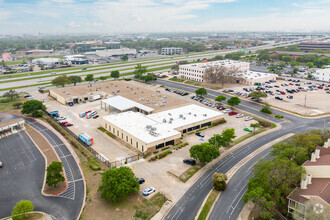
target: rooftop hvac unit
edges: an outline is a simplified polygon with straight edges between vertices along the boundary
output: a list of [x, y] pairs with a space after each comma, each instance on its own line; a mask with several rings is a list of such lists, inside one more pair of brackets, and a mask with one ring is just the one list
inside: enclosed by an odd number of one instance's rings
[[133, 88], [130, 89], [133, 90]]
[[186, 120], [186, 117], [183, 117], [183, 120]]
[[129, 88], [129, 86], [126, 87]]
[[158, 94], [158, 97], [161, 97], [161, 94]]
[[118, 93], [121, 91], [118, 89], [117, 92]]
[[203, 114], [204, 117], [208, 116], [206, 115], [208, 114]]
[[183, 118], [183, 115], [181, 114], [180, 113], [179, 118]]
[[146, 99], [147, 102], [149, 102], [149, 99]]
[[61, 93], [65, 93], [65, 91], [64, 91]]
[[169, 123], [170, 124], [173, 122], [170, 120]]
[[150, 130], [149, 129], [153, 126], [149, 125], [146, 125], [146, 129]]
[[136, 88], [139, 89], [139, 87]]
[[166, 97], [168, 96], [163, 96], [164, 99], [168, 98]]
[[169, 113], [167, 114], [171, 116], [171, 113]]
[[194, 114], [195, 117], [198, 117], [196, 116], [198, 115]]
[[144, 93], [144, 91], [141, 91], [141, 93]]
[[191, 115], [191, 112], [190, 112], [187, 114]]
[[173, 121], [173, 118], [170, 118], [171, 121]]
[[164, 123], [166, 123], [166, 119], [164, 117], [163, 122]]
[[161, 104], [158, 106], [163, 107], [164, 107], [164, 104]]
[[142, 101], [144, 101], [144, 98], [141, 98]]
[[70, 94], [71, 93], [67, 93], [68, 97]]
[[163, 100], [162, 103], [166, 103], [166, 100]]

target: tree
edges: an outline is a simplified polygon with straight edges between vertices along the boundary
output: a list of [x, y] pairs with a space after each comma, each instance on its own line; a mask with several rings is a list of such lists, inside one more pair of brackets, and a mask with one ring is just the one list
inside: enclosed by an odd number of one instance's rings
[[17, 102], [13, 104], [13, 107], [17, 109], [22, 108], [20, 107], [24, 104], [21, 102]]
[[313, 77], [313, 75], [309, 73], [307, 76], [308, 79], [312, 79]]
[[47, 170], [46, 183], [49, 186], [54, 186], [56, 189], [56, 185], [61, 182], [65, 180], [64, 176], [62, 174], [62, 169], [63, 165], [62, 162], [54, 161], [47, 167], [46, 172]]
[[291, 56], [283, 56], [281, 60], [287, 63], [292, 61], [292, 60]]
[[267, 114], [272, 114], [272, 111], [269, 104], [267, 102], [262, 109], [259, 111]]
[[28, 213], [28, 212], [32, 212], [34, 209], [34, 207], [31, 201], [27, 200], [22, 200], [15, 204], [12, 212], [11, 213], [13, 220], [21, 220], [26, 218]]
[[221, 134], [217, 134], [212, 137], [207, 141], [211, 144], [212, 144], [218, 148], [223, 147], [228, 147], [229, 145], [233, 140], [236, 136], [235, 133], [235, 129], [233, 128], [229, 129], [227, 129], [223, 130]]
[[222, 95], [218, 96], [214, 99], [216, 100], [214, 101], [221, 102], [226, 100], [226, 97]]
[[296, 186], [299, 186], [302, 175], [305, 174], [305, 169], [299, 166], [293, 161], [287, 159], [273, 158], [272, 159], [264, 160], [259, 161], [253, 168], [253, 177], [249, 181], [247, 186], [248, 190], [243, 199], [245, 203], [249, 200], [257, 204], [265, 211], [276, 209], [281, 211], [286, 212], [287, 208], [286, 198], [292, 191]]
[[214, 173], [213, 176], [213, 188], [219, 191], [222, 191], [226, 189], [226, 180], [228, 179], [226, 175], [222, 173]]
[[322, 146], [324, 142], [320, 135], [315, 134], [305, 133], [303, 134], [298, 134], [293, 136], [289, 141], [289, 142], [297, 147], [301, 147], [307, 150], [309, 156], [310, 155], [311, 155], [314, 150], [315, 150], [316, 146]]
[[232, 106], [233, 107], [239, 105], [239, 103], [242, 101], [237, 97], [231, 97], [231, 98], [227, 100], [228, 105]]
[[82, 82], [82, 78], [79, 76], [78, 76], [72, 75], [74, 76], [69, 76], [68, 79], [70, 82], [74, 84], [75, 87], [77, 85], [75, 84]]
[[324, 65], [328, 65], [329, 63], [329, 61], [330, 59], [326, 57], [321, 57], [323, 58], [319, 58], [313, 61], [314, 65], [318, 68], [322, 68]]
[[306, 65], [310, 68], [314, 68], [314, 66], [313, 62], [307, 62], [307, 64]]
[[175, 71], [179, 71], [179, 66], [180, 65], [176, 64], [172, 66], [171, 69], [171, 70]]
[[280, 62], [279, 65], [279, 67], [283, 68], [287, 66], [286, 65], [284, 62]]
[[36, 117], [39, 110], [46, 110], [46, 108], [43, 104], [43, 103], [37, 100], [31, 100], [24, 102], [22, 111], [20, 112], [23, 114], [32, 114], [33, 117]]
[[196, 90], [195, 89], [196, 96], [201, 96], [202, 97], [206, 95], [207, 95], [207, 90], [204, 88], [200, 88]]
[[64, 87], [66, 83], [67, 84], [71, 82], [70, 81], [69, 78], [65, 75], [61, 76], [59, 76], [55, 78], [51, 81], [52, 85], [59, 87], [60, 86]]
[[127, 61], [128, 60], [128, 56], [127, 55], [123, 55], [121, 58], [122, 61]]
[[236, 76], [238, 69], [238, 68], [231, 67], [233, 68], [227, 68], [223, 66], [214, 66], [216, 67], [211, 67], [206, 69], [203, 77], [206, 82], [209, 82], [214, 84], [217, 83], [221, 83], [223, 88], [225, 83], [227, 83], [233, 81], [236, 77]]
[[145, 76], [142, 76], [139, 78], [147, 83], [149, 82], [158, 79], [152, 74], [150, 73]]
[[267, 94], [263, 92], [257, 90], [252, 92], [249, 94], [249, 97], [254, 97], [256, 101], [260, 101], [262, 97], [263, 98], [266, 98], [267, 96]]
[[210, 162], [220, 156], [220, 152], [219, 152], [218, 148], [211, 144], [207, 143], [201, 143], [203, 144], [193, 146], [189, 149], [191, 157], [201, 162], [202, 163], [206, 163]]
[[295, 74], [300, 70], [296, 67], [293, 68], [293, 73]]
[[17, 97], [18, 93], [14, 90], [10, 90], [7, 92], [5, 92], [3, 96], [5, 97], [9, 97], [11, 100], [15, 97]]
[[137, 64], [135, 68], [134, 75], [135, 73], [134, 77], [138, 79], [144, 74], [147, 72], [147, 67], [145, 66], [140, 65], [142, 64]]
[[99, 79], [103, 81], [104, 81], [108, 78], [105, 76], [100, 76]]
[[250, 126], [251, 127], [253, 128], [253, 133], [255, 133], [255, 128], [259, 128], [261, 125], [258, 123], [251, 123]]
[[119, 78], [120, 76], [120, 72], [117, 70], [115, 70], [111, 72], [110, 77], [115, 78]]
[[85, 81], [92, 82], [90, 81], [94, 81], [94, 77], [93, 74], [89, 74], [85, 77]]
[[275, 157], [277, 158], [284, 159], [292, 160], [292, 161], [296, 162], [297, 165], [302, 165], [305, 161], [309, 159], [309, 155], [308, 154], [307, 149], [301, 147], [297, 147], [294, 145], [290, 143], [286, 142], [279, 142], [281, 143], [274, 144], [272, 147], [273, 149], [270, 154]]
[[115, 202], [128, 195], [128, 194], [133, 192], [136, 193], [138, 192], [140, 186], [138, 182], [136, 177], [133, 172], [129, 167], [122, 167], [118, 168], [114, 167], [110, 169], [109, 169], [102, 174], [102, 180], [98, 190], [99, 191], [101, 192], [101, 197], [107, 200], [111, 200], [111, 201]]

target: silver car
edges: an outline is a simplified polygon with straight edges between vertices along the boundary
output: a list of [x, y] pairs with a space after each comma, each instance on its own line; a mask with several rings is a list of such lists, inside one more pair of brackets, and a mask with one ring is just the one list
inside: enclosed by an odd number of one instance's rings
[[240, 113], [236, 115], [236, 118], [240, 118], [244, 117], [244, 114]]
[[248, 121], [254, 119], [250, 116], [246, 116], [245, 119], [245, 121]]

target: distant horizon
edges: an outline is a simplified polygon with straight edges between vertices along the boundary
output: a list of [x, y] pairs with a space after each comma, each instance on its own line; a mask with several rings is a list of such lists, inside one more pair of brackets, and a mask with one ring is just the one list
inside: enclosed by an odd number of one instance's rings
[[23, 0], [0, 0], [0, 35], [20, 35], [27, 34], [36, 35], [40, 32], [45, 35], [88, 34], [112, 34], [175, 33], [199, 33], [203, 32], [216, 33], [268, 32], [291, 33], [315, 33], [330, 32], [330, 12], [330, 0], [294, 0], [289, 2], [285, 0], [191, 0], [94, 0]]

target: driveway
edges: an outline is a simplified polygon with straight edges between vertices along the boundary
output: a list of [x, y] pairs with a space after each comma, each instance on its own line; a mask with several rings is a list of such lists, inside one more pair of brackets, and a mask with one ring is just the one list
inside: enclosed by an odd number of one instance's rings
[[[48, 213], [55, 219], [78, 219], [83, 203], [85, 190], [83, 177], [77, 164], [71, 153], [67, 148], [59, 137], [45, 126], [31, 119], [25, 118], [26, 123], [38, 130], [50, 143], [60, 158], [63, 163], [68, 184], [67, 190], [55, 196], [46, 197], [41, 194], [41, 190], [44, 178], [45, 161], [44, 158], [25, 132], [25, 131], [0, 139], [0, 159], [4, 162], [4, 167], [0, 169], [0, 193], [1, 197], [0, 204], [0, 218], [10, 216], [12, 209], [17, 202], [23, 199], [30, 200], [35, 207], [35, 211], [42, 211]], [[0, 113], [0, 116], [4, 116], [6, 120], [19, 117], [12, 115]]]

